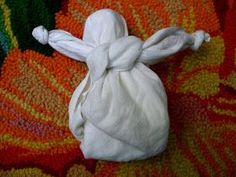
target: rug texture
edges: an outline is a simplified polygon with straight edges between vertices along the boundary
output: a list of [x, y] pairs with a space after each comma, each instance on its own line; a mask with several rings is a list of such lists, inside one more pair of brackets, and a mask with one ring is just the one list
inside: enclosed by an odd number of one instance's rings
[[[124, 0], [102, 0], [98, 1], [90, 0], [71, 0], [65, 1], [47, 0], [0, 0], [0, 57], [4, 60], [1, 68], [0, 87], [0, 177], [7, 177], [35, 176], [40, 177], [85, 176], [110, 177], [114, 176], [125, 177], [140, 176], [173, 177], [236, 177], [236, 51], [236, 0], [230, 0]], [[68, 127], [68, 103], [73, 92], [87, 73], [86, 65], [68, 58], [54, 51], [48, 46], [42, 46], [33, 39], [31, 32], [34, 27], [43, 24], [47, 29], [59, 28], [70, 32], [76, 36], [81, 37], [86, 18], [93, 12], [101, 8], [112, 8], [124, 16], [128, 24], [129, 32], [145, 40], [157, 30], [170, 26], [181, 26], [189, 33], [201, 28], [212, 35], [211, 42], [204, 44], [196, 53], [188, 50], [171, 57], [152, 67], [163, 81], [168, 97], [170, 121], [170, 135], [167, 149], [162, 154], [147, 160], [119, 163], [89, 159], [85, 160], [79, 148], [79, 143], [72, 135]]]

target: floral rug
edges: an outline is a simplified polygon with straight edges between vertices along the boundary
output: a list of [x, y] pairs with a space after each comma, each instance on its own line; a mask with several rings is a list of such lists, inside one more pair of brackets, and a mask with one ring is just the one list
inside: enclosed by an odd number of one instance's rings
[[[4, 60], [1, 68], [0, 85], [0, 177], [17, 176], [38, 177], [70, 177], [74, 176], [119, 177], [145, 176], [168, 177], [236, 177], [236, 51], [236, 0], [141, 0], [119, 0], [115, 1], [107, 0], [93, 1], [74, 0], [62, 1], [52, 0], [48, 1], [44, 0], [0, 0], [0, 58]], [[79, 147], [79, 143], [72, 135], [68, 127], [68, 104], [73, 91], [85, 76], [87, 71], [86, 65], [63, 56], [47, 46], [40, 45], [33, 39], [31, 32], [34, 27], [43, 24], [47, 29], [59, 28], [70, 32], [76, 36], [81, 37], [85, 20], [88, 15], [100, 8], [112, 8], [124, 16], [128, 23], [129, 32], [145, 40], [149, 36], [159, 29], [170, 26], [180, 26], [190, 33], [201, 28], [210, 33], [212, 37], [211, 42], [205, 44], [196, 52], [187, 50], [165, 60], [152, 67], [162, 80], [168, 96], [170, 120], [171, 126], [168, 147], [162, 154], [147, 160], [120, 163], [90, 159], [85, 161]]]

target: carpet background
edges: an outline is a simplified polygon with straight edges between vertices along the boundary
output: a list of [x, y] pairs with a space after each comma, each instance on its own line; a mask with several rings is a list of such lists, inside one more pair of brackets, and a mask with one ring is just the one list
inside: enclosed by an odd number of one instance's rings
[[[63, 1], [53, 0], [48, 1], [44, 0], [0, 0], [0, 57], [3, 62], [1, 69], [0, 86], [0, 176], [37, 176], [41, 177], [62, 176], [108, 176], [126, 176], [201, 177], [232, 177], [236, 176], [236, 51], [236, 21], [236, 0], [145, 0], [141, 1], [129, 0], [119, 0], [115, 1], [107, 0], [94, 1], [72, 0]], [[168, 97], [171, 126], [168, 147], [165, 152], [158, 156], [146, 160], [123, 163], [95, 160], [85, 160], [79, 148], [79, 142], [73, 137], [68, 128], [68, 104], [73, 91], [84, 77], [87, 71], [85, 64], [74, 61], [58, 53], [47, 46], [42, 46], [33, 39], [31, 32], [34, 27], [43, 24], [47, 29], [61, 28], [81, 38], [86, 17], [98, 9], [107, 7], [116, 10], [124, 16], [128, 24], [129, 32], [145, 40], [157, 30], [169, 26], [180, 26], [190, 33], [200, 28], [210, 33], [212, 37], [211, 43], [205, 43], [196, 53], [189, 50], [180, 53], [152, 67], [162, 80], [165, 86]]]

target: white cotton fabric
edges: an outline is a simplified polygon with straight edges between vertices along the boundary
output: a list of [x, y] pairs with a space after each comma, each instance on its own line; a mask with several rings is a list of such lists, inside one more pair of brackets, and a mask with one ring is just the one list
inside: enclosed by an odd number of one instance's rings
[[80, 146], [85, 158], [89, 158], [118, 161], [128, 161], [138, 159], [144, 159], [159, 154], [166, 148], [168, 137], [169, 127], [169, 123], [166, 94], [162, 83], [158, 76], [145, 65], [155, 64], [160, 60], [188, 47], [196, 51], [204, 41], [209, 41], [210, 35], [201, 30], [191, 34], [187, 34], [183, 29], [176, 27], [165, 28], [157, 32], [144, 42], [140, 39], [134, 36], [128, 36], [127, 26], [123, 17], [110, 9], [102, 9], [90, 15], [86, 21], [84, 31], [83, 40], [76, 38], [69, 33], [62, 30], [53, 30], [48, 32], [43, 26], [36, 27], [31, 34], [42, 44], [48, 44], [60, 52], [76, 60], [86, 62], [90, 71], [73, 93], [69, 106], [69, 126], [74, 136], [81, 142]]

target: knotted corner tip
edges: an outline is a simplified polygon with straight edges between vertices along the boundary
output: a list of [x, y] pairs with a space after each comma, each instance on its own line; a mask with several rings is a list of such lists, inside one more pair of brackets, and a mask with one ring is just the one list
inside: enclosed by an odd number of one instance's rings
[[195, 51], [199, 49], [199, 48], [202, 44], [204, 42], [210, 42], [211, 38], [209, 34], [202, 30], [199, 30], [194, 33], [192, 33], [192, 35], [194, 38], [194, 42], [192, 46], [191, 45], [191, 49]]
[[210, 34], [209, 33], [205, 33], [204, 36], [204, 37], [205, 42], [210, 42], [211, 38]]
[[49, 35], [48, 31], [45, 27], [41, 25], [42, 26], [39, 26], [33, 29], [32, 34], [33, 37], [39, 42], [44, 45], [46, 45], [48, 42]]

